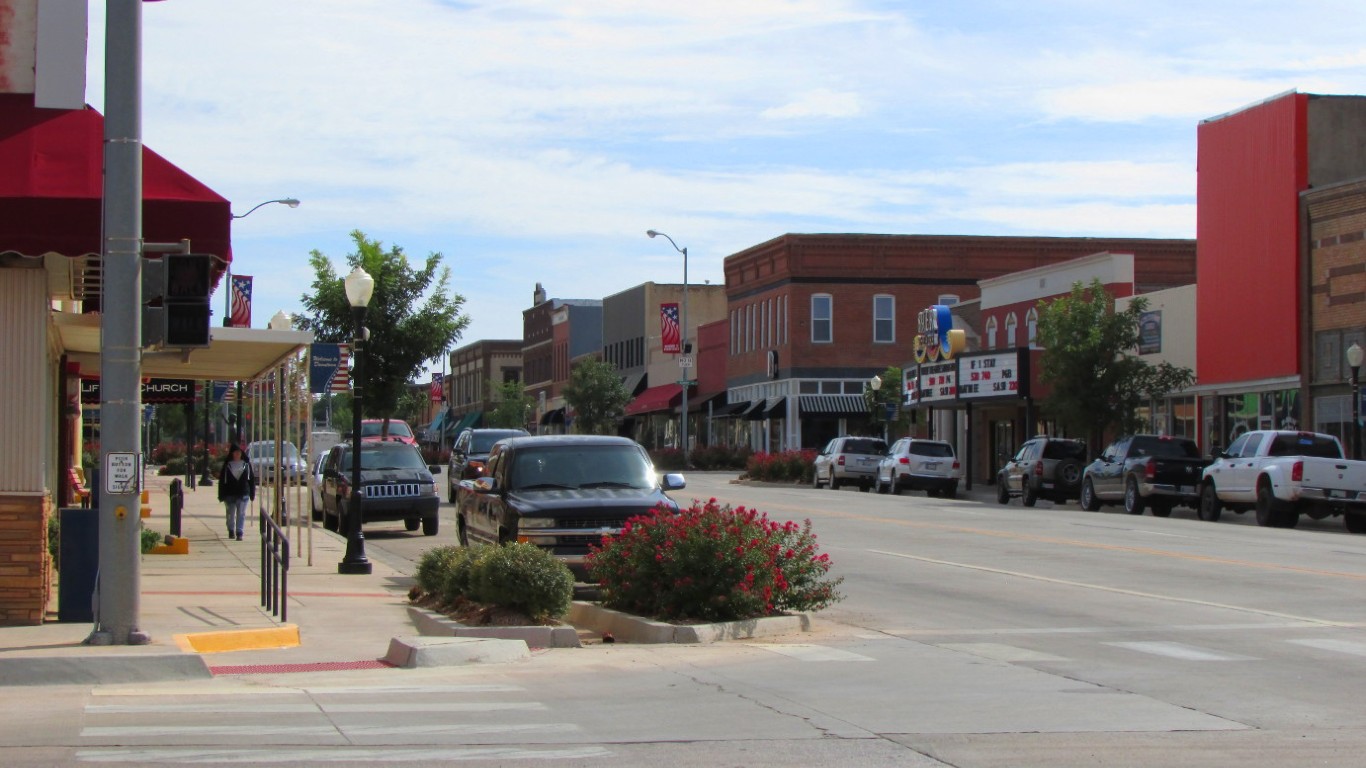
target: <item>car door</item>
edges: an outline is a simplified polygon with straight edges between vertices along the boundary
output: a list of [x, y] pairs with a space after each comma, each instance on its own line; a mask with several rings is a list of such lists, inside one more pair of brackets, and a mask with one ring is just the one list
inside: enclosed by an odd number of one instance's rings
[[324, 514], [337, 514], [337, 506], [336, 501], [338, 490], [338, 458], [341, 452], [335, 448], [329, 451], [323, 467], [323, 474], [321, 498]]
[[834, 452], [839, 441], [839, 438], [829, 441], [813, 460], [813, 470], [814, 476], [817, 482], [828, 482], [831, 477], [831, 463]]
[[1127, 451], [1132, 438], [1121, 438], [1108, 445], [1090, 466], [1088, 476], [1091, 480], [1093, 489], [1097, 498], [1106, 501], [1114, 501], [1123, 497], [1124, 489], [1123, 469], [1124, 465], [1123, 457]]
[[[460, 495], [460, 505], [471, 543], [498, 544], [498, 515], [503, 497], [506, 492], [508, 478], [504, 460], [506, 452], [502, 451], [500, 446], [495, 446], [489, 460], [488, 471], [484, 476], [496, 483], [496, 490], [489, 492], [464, 493]], [[474, 482], [483, 482], [482, 478]]]
[[1223, 461], [1222, 475], [1217, 481], [1221, 496], [1228, 501], [1252, 503], [1255, 499], [1255, 485], [1257, 474], [1256, 459], [1264, 434], [1251, 431], [1239, 437], [1230, 447], [1230, 457]]
[[895, 483], [897, 479], [898, 466], [901, 462], [903, 456], [908, 455], [910, 440], [903, 438], [894, 443], [892, 447], [879, 463], [878, 480], [889, 484]]
[[1007, 488], [1019, 491], [1026, 461], [1031, 449], [1035, 444], [1031, 442], [1025, 442], [1003, 467], [1003, 481]]

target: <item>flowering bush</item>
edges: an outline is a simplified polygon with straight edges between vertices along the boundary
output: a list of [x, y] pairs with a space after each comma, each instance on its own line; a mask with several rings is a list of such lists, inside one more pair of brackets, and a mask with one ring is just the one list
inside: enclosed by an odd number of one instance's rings
[[752, 509], [722, 506], [714, 498], [704, 504], [697, 502], [677, 513], [658, 507], [650, 515], [631, 518], [620, 535], [604, 539], [601, 547], [594, 547], [586, 560], [590, 576], [598, 581], [605, 606], [664, 620], [688, 619], [718, 621], [763, 617], [788, 610], [803, 611], [818, 610], [843, 598], [836, 590], [843, 578], [829, 579], [829, 555], [819, 554], [810, 521], [779, 523]]
[[814, 460], [816, 452], [809, 449], [797, 451], [785, 451], [777, 454], [761, 452], [752, 454], [747, 461], [745, 475], [747, 479], [777, 482], [809, 483], [812, 478]]
[[699, 470], [741, 470], [745, 468], [747, 461], [754, 451], [747, 447], [707, 446], [694, 449], [691, 454], [692, 465]]

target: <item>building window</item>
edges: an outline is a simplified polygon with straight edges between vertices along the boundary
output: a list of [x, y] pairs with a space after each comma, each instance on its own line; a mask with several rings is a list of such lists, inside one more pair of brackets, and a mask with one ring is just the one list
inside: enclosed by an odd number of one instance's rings
[[1030, 308], [1026, 315], [1027, 339], [1028, 346], [1035, 346], [1037, 338], [1038, 312], [1036, 308]]
[[895, 343], [895, 298], [890, 295], [876, 295], [873, 299], [873, 342], [878, 343]]
[[732, 310], [730, 314], [730, 352], [733, 357], [737, 351], [738, 319], [738, 311]]
[[755, 343], [755, 308], [753, 304], [749, 304], [746, 308], [746, 351], [753, 351]]
[[995, 317], [991, 317], [987, 320], [986, 327], [986, 334], [987, 338], [986, 345], [986, 349], [995, 349], [997, 346], [997, 341], [998, 325]]
[[1006, 345], [1011, 348], [1017, 347], [1017, 340], [1018, 321], [1015, 314], [1011, 312], [1006, 319]]
[[816, 294], [811, 297], [811, 342], [816, 343], [829, 343], [833, 341], [833, 297], [828, 294]]
[[788, 329], [787, 320], [787, 296], [778, 297], [780, 302], [779, 309], [779, 323], [780, 331], [778, 343], [780, 345], [785, 344], [787, 340]]

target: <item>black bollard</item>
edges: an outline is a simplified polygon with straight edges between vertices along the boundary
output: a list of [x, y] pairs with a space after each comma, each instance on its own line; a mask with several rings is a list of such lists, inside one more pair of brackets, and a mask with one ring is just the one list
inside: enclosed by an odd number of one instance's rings
[[183, 488], [180, 478], [172, 479], [169, 490], [170, 508], [170, 536], [181, 537], [181, 519], [184, 502], [184, 495]]

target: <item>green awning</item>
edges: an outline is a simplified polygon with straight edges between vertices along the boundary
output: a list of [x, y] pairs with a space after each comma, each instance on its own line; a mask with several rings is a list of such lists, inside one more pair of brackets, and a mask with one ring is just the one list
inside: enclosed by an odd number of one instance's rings
[[446, 435], [453, 437], [458, 437], [463, 430], [474, 425], [482, 417], [482, 411], [475, 411], [465, 414], [457, 421], [450, 425]]

